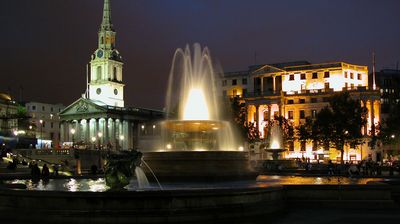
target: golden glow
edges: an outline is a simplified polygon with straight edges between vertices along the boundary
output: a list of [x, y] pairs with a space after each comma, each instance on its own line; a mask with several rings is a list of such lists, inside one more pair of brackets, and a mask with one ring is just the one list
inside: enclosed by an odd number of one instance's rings
[[203, 91], [201, 89], [193, 88], [189, 91], [188, 97], [185, 104], [183, 116], [183, 120], [209, 120], [209, 113], [208, 108]]
[[271, 143], [271, 144], [270, 148], [273, 149], [280, 149], [280, 145], [278, 140], [274, 139], [273, 139]]

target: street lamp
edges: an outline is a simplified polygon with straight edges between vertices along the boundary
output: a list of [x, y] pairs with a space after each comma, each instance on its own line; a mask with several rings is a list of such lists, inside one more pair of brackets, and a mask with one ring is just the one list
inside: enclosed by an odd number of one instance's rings
[[43, 124], [43, 120], [41, 119], [39, 120], [41, 128], [40, 129], [40, 141], [41, 139], [40, 147], [42, 150], [43, 144], [42, 132]]
[[120, 135], [119, 138], [121, 142], [121, 145], [120, 143], [122, 150], [123, 148], [123, 142], [122, 142], [124, 139], [124, 135]]
[[98, 134], [98, 147], [100, 151], [101, 142], [101, 139], [103, 135], [102, 132], [98, 132], [97, 136]]
[[393, 135], [392, 133], [391, 138], [394, 139], [395, 137], [394, 133]]
[[72, 146], [74, 149], [74, 135], [76, 131], [73, 127], [70, 131], [72, 135]]
[[92, 141], [93, 150], [94, 148], [94, 146], [96, 141], [96, 137], [93, 136], [91, 139]]

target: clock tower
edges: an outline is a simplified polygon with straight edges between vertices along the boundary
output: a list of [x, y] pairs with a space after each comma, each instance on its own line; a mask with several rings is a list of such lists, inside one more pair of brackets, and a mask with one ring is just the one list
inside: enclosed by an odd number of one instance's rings
[[124, 107], [124, 99], [123, 95], [124, 85], [122, 81], [122, 71], [123, 65], [122, 58], [118, 51], [115, 48], [116, 33], [111, 22], [111, 15], [110, 0], [104, 0], [103, 16], [101, 26], [98, 35], [98, 47], [92, 56], [90, 63], [90, 79], [88, 85], [88, 98], [100, 104], [102, 103], [111, 106]]

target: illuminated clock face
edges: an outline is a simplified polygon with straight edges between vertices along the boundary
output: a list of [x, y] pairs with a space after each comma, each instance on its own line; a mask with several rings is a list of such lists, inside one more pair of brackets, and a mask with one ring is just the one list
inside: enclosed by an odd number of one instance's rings
[[102, 50], [98, 50], [97, 55], [98, 58], [102, 58], [103, 55], [103, 51]]
[[118, 95], [118, 90], [116, 89], [114, 89], [114, 94], [117, 95]]
[[96, 92], [99, 96], [101, 93], [101, 88], [97, 88], [96, 91]]

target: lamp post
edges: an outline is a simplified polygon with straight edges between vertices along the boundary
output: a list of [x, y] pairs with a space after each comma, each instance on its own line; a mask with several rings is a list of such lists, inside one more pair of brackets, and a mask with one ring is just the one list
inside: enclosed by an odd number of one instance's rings
[[97, 136], [98, 134], [98, 147], [100, 151], [101, 142], [101, 139], [103, 135], [102, 132], [98, 132]]
[[123, 148], [123, 144], [124, 136], [122, 135], [120, 135], [119, 138], [121, 142], [121, 148]]
[[42, 132], [43, 124], [43, 120], [41, 119], [39, 120], [41, 128], [40, 129], [40, 141], [41, 139], [40, 147], [42, 150], [43, 143]]
[[72, 135], [72, 148], [74, 148], [74, 135], [76, 131], [73, 127], [70, 131], [70, 132]]
[[94, 150], [94, 146], [96, 141], [96, 137], [93, 136], [91, 139], [92, 141], [92, 146]]

